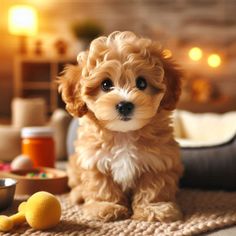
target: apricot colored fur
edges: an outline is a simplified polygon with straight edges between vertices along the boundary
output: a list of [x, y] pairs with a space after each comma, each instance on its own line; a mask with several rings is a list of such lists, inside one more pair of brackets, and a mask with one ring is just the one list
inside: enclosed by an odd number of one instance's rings
[[[107, 37], [100, 37], [92, 42], [88, 51], [78, 54], [78, 66], [68, 66], [59, 82], [59, 88], [68, 110], [73, 116], [80, 117], [79, 121], [78, 138], [75, 144], [76, 153], [70, 158], [68, 169], [69, 181], [72, 201], [83, 205], [84, 218], [107, 221], [130, 217], [137, 220], [158, 221], [173, 221], [181, 219], [182, 214], [175, 201], [175, 196], [178, 189], [178, 182], [183, 170], [180, 160], [179, 148], [173, 137], [173, 129], [171, 125], [171, 112], [175, 107], [181, 92], [181, 73], [172, 59], [165, 58], [160, 44], [126, 31], [127, 32], [115, 32]], [[122, 121], [115, 107], [120, 101], [130, 101], [136, 106], [129, 121]], [[101, 86], [102, 81], [109, 77], [113, 83], [112, 91], [106, 92], [102, 91]], [[142, 91], [136, 88], [136, 79], [139, 75], [147, 80], [147, 88]]]

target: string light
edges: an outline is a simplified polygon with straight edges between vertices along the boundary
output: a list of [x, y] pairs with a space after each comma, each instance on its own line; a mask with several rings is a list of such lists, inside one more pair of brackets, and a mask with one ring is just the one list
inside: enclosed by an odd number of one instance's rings
[[167, 49], [165, 49], [164, 48], [163, 53], [164, 58], [171, 58], [172, 56], [172, 54], [171, 50]]
[[198, 47], [194, 47], [190, 49], [188, 54], [191, 60], [195, 61], [199, 61], [202, 57], [202, 50]]
[[221, 64], [221, 57], [217, 54], [212, 54], [208, 57], [207, 61], [209, 66], [215, 68], [219, 67]]

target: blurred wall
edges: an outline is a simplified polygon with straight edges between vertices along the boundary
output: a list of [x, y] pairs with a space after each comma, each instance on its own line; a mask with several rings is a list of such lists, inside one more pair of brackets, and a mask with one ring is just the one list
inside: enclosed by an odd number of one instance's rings
[[131, 30], [154, 38], [159, 39], [168, 45], [173, 41], [181, 39], [183, 42], [190, 39], [197, 42], [204, 41], [230, 45], [236, 40], [236, 20], [235, 16], [236, 8], [236, 0], [47, 0], [0, 0], [0, 84], [0, 116], [10, 116], [10, 104], [13, 94], [13, 60], [18, 44], [17, 38], [10, 36], [7, 30], [7, 15], [9, 7], [14, 4], [29, 4], [34, 6], [38, 9], [39, 15], [39, 37], [45, 37], [45, 43], [49, 43], [52, 38], [61, 37], [69, 40], [73, 40], [70, 30], [71, 23], [75, 21], [87, 18], [93, 19], [98, 21], [103, 25], [106, 32], [110, 32], [114, 30]]

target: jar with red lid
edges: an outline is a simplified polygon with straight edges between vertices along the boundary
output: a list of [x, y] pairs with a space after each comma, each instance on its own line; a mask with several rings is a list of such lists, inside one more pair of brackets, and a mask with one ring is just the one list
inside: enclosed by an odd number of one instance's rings
[[55, 163], [55, 146], [53, 136], [53, 130], [49, 127], [26, 127], [21, 130], [22, 143], [22, 154], [29, 156], [29, 157], [33, 163], [34, 168], [35, 167], [54, 167]]

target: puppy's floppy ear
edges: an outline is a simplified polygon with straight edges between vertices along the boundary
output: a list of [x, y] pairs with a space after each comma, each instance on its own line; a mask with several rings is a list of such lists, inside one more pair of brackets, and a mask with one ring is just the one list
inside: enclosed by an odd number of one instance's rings
[[163, 82], [164, 82], [166, 86], [166, 90], [163, 98], [160, 105], [163, 109], [168, 110], [174, 110], [179, 99], [181, 92], [181, 81], [183, 76], [182, 72], [178, 67], [178, 65], [174, 62], [172, 58], [166, 58], [165, 54], [159, 42], [154, 41], [150, 44], [149, 48], [150, 54], [152, 58], [152, 62], [153, 60], [158, 66], [162, 65], [164, 71], [164, 75]]
[[163, 55], [161, 60], [163, 64], [164, 74], [164, 82], [166, 85], [166, 89], [165, 94], [160, 104], [162, 108], [167, 110], [171, 110], [175, 109], [181, 93], [181, 82], [183, 75], [181, 70], [179, 69], [177, 64], [171, 59], [165, 58], [164, 59]]
[[75, 116], [82, 117], [88, 110], [86, 105], [81, 96], [81, 85], [80, 83], [82, 70], [80, 66], [78, 65], [68, 65], [65, 69], [62, 76], [59, 79], [59, 92], [61, 92], [62, 96], [62, 98], [66, 104], [66, 108], [69, 113], [73, 116]]

